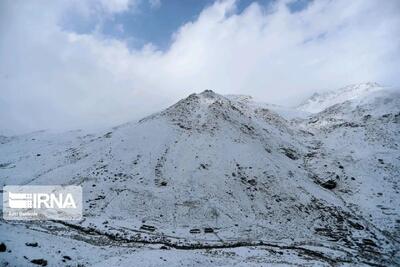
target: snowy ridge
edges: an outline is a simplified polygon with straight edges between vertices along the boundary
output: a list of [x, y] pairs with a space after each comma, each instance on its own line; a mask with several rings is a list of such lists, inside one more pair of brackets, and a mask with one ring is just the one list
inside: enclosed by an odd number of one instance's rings
[[381, 85], [371, 82], [367, 82], [369, 83], [364, 83], [351, 85], [335, 90], [330, 91], [322, 93], [317, 93], [313, 94], [310, 98], [301, 103], [297, 108], [299, 110], [308, 112], [312, 113], [316, 113], [336, 104], [344, 102], [350, 100], [364, 97], [370, 93], [384, 89]]

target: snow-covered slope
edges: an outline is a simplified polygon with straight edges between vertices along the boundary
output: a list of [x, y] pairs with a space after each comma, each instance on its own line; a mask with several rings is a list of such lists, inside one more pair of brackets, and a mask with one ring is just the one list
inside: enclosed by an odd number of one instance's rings
[[400, 171], [400, 91], [387, 89], [372, 92], [362, 97], [355, 98], [332, 106], [319, 113], [312, 116], [306, 121], [304, 127], [314, 130], [316, 149], [307, 159], [309, 170], [318, 178], [332, 177], [339, 185], [336, 194], [345, 201], [347, 206], [351, 207], [357, 213], [394, 239], [400, 241], [399, 213], [400, 199], [399, 177]]
[[316, 113], [322, 111], [327, 108], [336, 104], [344, 102], [350, 100], [364, 97], [368, 95], [369, 93], [381, 90], [385, 88], [378, 84], [373, 82], [364, 83], [351, 85], [335, 90], [330, 91], [322, 93], [315, 93], [309, 98], [302, 102], [297, 108], [299, 110], [312, 113]]
[[[77, 222], [60, 222], [20, 223], [0, 221], [0, 230], [10, 232], [14, 229], [15, 234], [0, 235], [0, 241], [12, 248], [3, 260], [15, 266], [26, 265], [34, 257], [38, 257], [29, 246], [19, 250], [20, 243], [38, 241], [41, 245], [40, 254], [53, 266], [69, 264], [53, 251], [61, 249], [63, 254], [76, 255], [70, 260], [75, 264], [98, 265], [103, 261], [115, 266], [124, 266], [129, 262], [160, 266], [161, 261], [148, 261], [149, 255], [159, 255], [171, 265], [185, 265], [192, 260], [199, 266], [225, 263], [229, 265], [256, 265], [266, 263], [330, 265], [334, 263], [375, 264], [399, 264], [399, 148], [399, 97], [396, 92], [382, 93], [376, 95], [362, 96], [335, 105], [318, 114], [301, 119], [304, 114], [293, 117], [294, 111], [257, 103], [245, 96], [222, 96], [210, 91], [191, 95], [165, 110], [134, 123], [128, 123], [98, 134], [71, 132], [64, 134], [35, 133], [22, 136], [0, 138], [0, 174], [2, 185], [19, 184], [65, 184], [82, 185], [84, 192], [84, 220]], [[72, 248], [82, 243], [85, 255], [77, 255]], [[113, 255], [99, 252], [98, 246], [109, 249]], [[66, 240], [71, 240], [71, 246], [60, 246]], [[192, 251], [183, 255], [182, 250]], [[132, 250], [138, 252], [133, 258]], [[53, 248], [47, 243], [52, 240]]]

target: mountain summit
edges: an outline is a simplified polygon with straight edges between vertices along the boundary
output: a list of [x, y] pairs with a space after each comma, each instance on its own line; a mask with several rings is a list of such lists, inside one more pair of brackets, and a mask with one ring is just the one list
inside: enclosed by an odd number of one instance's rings
[[366, 96], [372, 92], [375, 92], [383, 89], [384, 87], [374, 82], [363, 83], [350, 85], [339, 89], [326, 92], [322, 93], [314, 93], [311, 97], [307, 99], [298, 106], [297, 109], [308, 112], [315, 113], [319, 112], [329, 107], [339, 103], [358, 98], [362, 98]]

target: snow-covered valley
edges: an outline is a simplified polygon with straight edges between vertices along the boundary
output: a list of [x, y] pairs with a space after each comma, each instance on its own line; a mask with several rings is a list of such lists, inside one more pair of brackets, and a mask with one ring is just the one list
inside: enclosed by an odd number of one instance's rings
[[223, 96], [209, 90], [189, 96], [166, 109], [136, 122], [130, 122], [99, 133], [76, 131], [64, 133], [37, 132], [18, 136], [0, 136], [0, 180], [3, 185], [78, 185], [83, 187], [84, 212], [83, 221], [0, 221], [0, 242], [6, 247], [0, 254], [0, 264], [6, 266], [46, 265], [51, 266], [225, 266], [313, 265], [320, 266], [344, 265], [400, 266], [400, 91], [370, 83], [349, 86], [332, 92], [314, 95], [294, 109], [259, 103], [246, 96]]

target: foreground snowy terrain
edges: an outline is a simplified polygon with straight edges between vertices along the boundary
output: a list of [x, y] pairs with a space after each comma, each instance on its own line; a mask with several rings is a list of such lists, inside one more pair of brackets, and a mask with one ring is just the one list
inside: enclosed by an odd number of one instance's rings
[[98, 134], [88, 134], [78, 131], [59, 134], [39, 132], [18, 136], [0, 136], [0, 180], [3, 185], [82, 185], [84, 193], [84, 219], [80, 221], [60, 221], [32, 222], [0, 221], [0, 241], [6, 248], [0, 254], [0, 266], [29, 266], [34, 259], [37, 264], [53, 266], [206, 266], [315, 265], [319, 266], [344, 265], [373, 265], [395, 266], [400, 264], [400, 92], [374, 83], [349, 86], [335, 91], [313, 96], [294, 109], [258, 103], [247, 96], [222, 96], [208, 90], [200, 94], [193, 94], [165, 110], [135, 122], [128, 123]]

